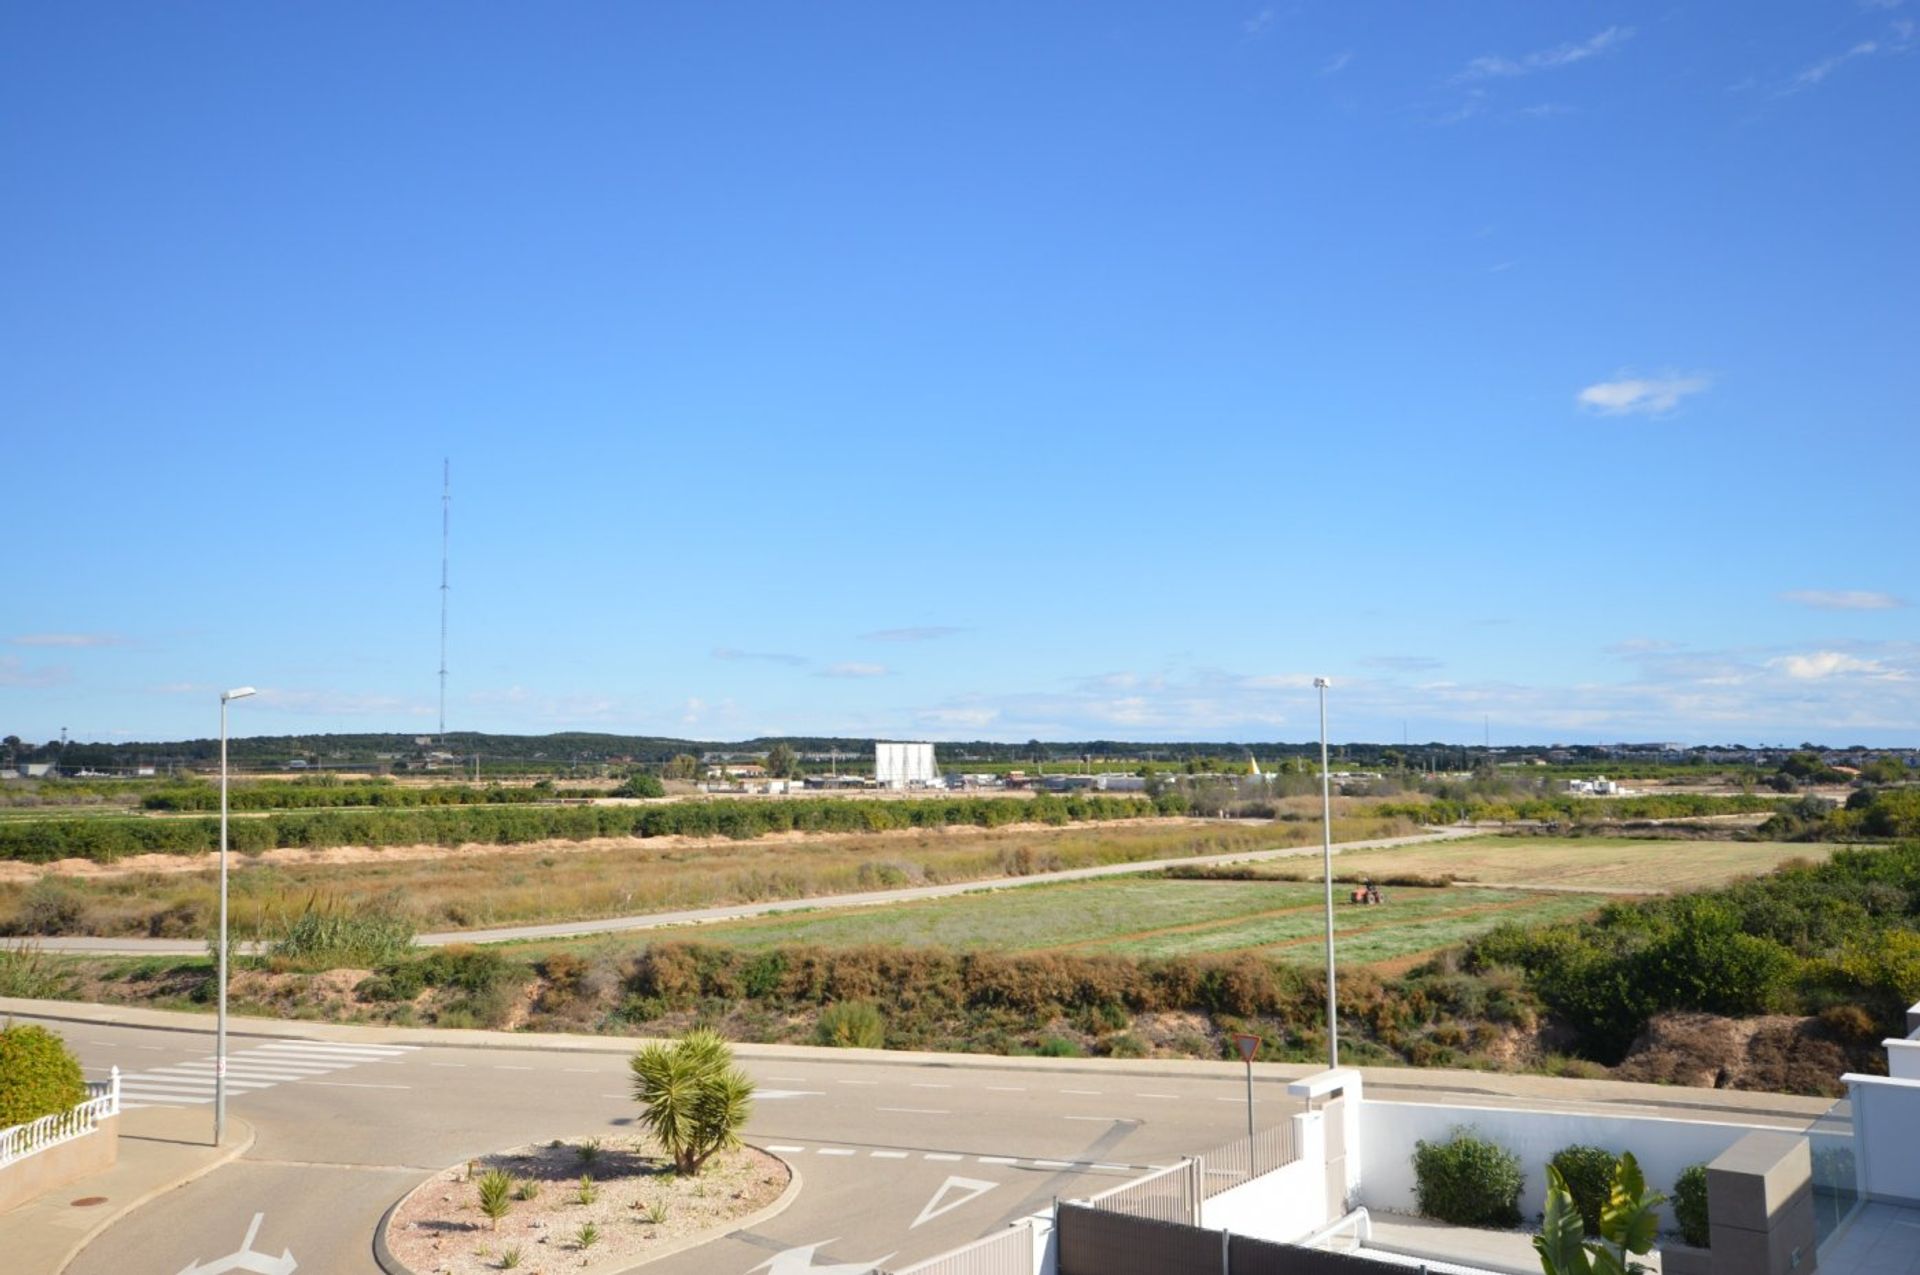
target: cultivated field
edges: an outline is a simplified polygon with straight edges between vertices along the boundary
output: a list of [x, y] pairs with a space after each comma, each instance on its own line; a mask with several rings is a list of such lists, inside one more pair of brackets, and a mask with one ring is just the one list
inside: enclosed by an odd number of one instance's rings
[[[1064, 951], [1150, 957], [1248, 952], [1311, 963], [1320, 961], [1325, 902], [1319, 885], [1286, 882], [1190, 880], [1136, 877], [999, 890], [888, 907], [842, 909], [704, 926], [683, 933], [697, 940], [754, 948], [796, 943], [843, 947], [869, 944], [1012, 952]], [[1392, 961], [1460, 941], [1504, 921], [1554, 920], [1592, 912], [1602, 902], [1590, 896], [1455, 887], [1389, 889], [1383, 906], [1364, 907], [1345, 902], [1343, 889], [1336, 905], [1336, 935], [1343, 965]]]
[[[1173, 819], [1064, 827], [950, 828], [842, 835], [788, 833], [750, 840], [659, 838], [615, 843], [555, 843], [526, 847], [292, 850], [236, 859], [231, 883], [233, 924], [249, 935], [310, 905], [353, 911], [375, 906], [397, 909], [423, 929], [479, 928], [517, 923], [584, 919], [1025, 874], [1039, 871], [1300, 845], [1318, 840], [1318, 828], [1307, 824], [1248, 825]], [[0, 933], [204, 937], [215, 913], [217, 877], [208, 858], [160, 857], [171, 872], [129, 870], [129, 864], [85, 865], [71, 875], [32, 876], [0, 877]], [[1404, 834], [1413, 827], [1390, 819], [1336, 819], [1335, 835], [1348, 840]]]
[[1705, 887], [1767, 872], [1789, 859], [1825, 860], [1832, 847], [1806, 843], [1490, 836], [1401, 848], [1341, 854], [1336, 860], [1336, 875], [1452, 875], [1457, 879], [1491, 884], [1616, 889], [1640, 892], [1671, 891]]

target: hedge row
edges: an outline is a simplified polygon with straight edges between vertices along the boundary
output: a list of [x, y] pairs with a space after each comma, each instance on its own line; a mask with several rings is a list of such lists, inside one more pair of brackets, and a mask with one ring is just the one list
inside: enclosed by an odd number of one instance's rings
[[[229, 809], [236, 811], [264, 811], [364, 807], [381, 809], [479, 805], [533, 804], [572, 794], [551, 788], [456, 785], [403, 787], [380, 781], [345, 784], [315, 784], [280, 782], [251, 782], [229, 787]], [[145, 795], [141, 805], [148, 810], [178, 812], [218, 812], [220, 790], [211, 783], [172, 785]], [[578, 796], [598, 795], [590, 790], [579, 790]]]
[[[575, 841], [609, 837], [716, 836], [745, 839], [786, 831], [851, 833], [958, 825], [991, 827], [1032, 820], [1055, 825], [1145, 817], [1159, 813], [1154, 803], [1140, 799], [1090, 795], [1065, 798], [1043, 795], [1027, 801], [985, 798], [900, 801], [803, 800], [781, 801], [694, 801], [652, 806], [472, 806], [416, 810], [293, 812], [230, 821], [230, 846], [243, 853], [283, 847], [515, 844], [551, 840]], [[218, 819], [91, 818], [0, 822], [0, 858], [36, 863], [76, 857], [108, 862], [122, 855], [149, 853], [192, 854], [218, 849]]]
[[1382, 804], [1372, 812], [1384, 817], [1397, 816], [1425, 824], [1444, 824], [1464, 821], [1508, 821], [1525, 820], [1547, 822], [1697, 818], [1719, 815], [1777, 812], [1793, 805], [1789, 799], [1751, 795], [1661, 794], [1616, 798], [1587, 798], [1565, 795], [1508, 801], [1436, 799]]

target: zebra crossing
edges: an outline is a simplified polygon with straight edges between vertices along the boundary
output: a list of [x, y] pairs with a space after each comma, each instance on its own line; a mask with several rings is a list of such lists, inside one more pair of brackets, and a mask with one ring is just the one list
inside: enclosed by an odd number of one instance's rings
[[[392, 1062], [416, 1050], [417, 1046], [364, 1045], [290, 1039], [229, 1051], [226, 1085], [230, 1099], [255, 1091], [322, 1077], [366, 1064]], [[215, 1100], [215, 1058], [211, 1054], [202, 1059], [121, 1074], [121, 1109], [208, 1104]]]

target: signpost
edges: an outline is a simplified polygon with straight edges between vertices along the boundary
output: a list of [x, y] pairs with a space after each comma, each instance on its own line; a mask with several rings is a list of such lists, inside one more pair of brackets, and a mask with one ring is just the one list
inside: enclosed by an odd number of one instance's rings
[[1261, 1044], [1259, 1036], [1248, 1034], [1235, 1034], [1233, 1038], [1234, 1044], [1246, 1066], [1247, 1120], [1249, 1144], [1249, 1153], [1251, 1156], [1251, 1143], [1255, 1133], [1254, 1099], [1251, 1066]]

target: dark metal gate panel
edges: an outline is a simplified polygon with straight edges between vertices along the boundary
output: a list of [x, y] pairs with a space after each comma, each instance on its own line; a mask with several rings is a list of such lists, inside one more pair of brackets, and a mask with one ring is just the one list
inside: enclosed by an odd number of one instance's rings
[[1222, 1275], [1223, 1244], [1220, 1232], [1063, 1203], [1057, 1207], [1058, 1275]]
[[1230, 1275], [1409, 1275], [1409, 1267], [1355, 1255], [1335, 1253], [1233, 1235], [1229, 1241]]

